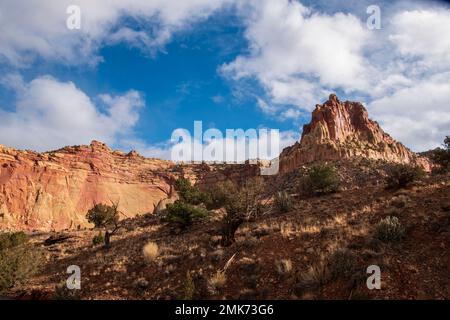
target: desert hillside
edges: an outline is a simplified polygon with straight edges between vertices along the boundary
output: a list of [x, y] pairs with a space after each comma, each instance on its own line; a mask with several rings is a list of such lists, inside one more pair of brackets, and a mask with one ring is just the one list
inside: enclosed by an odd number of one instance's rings
[[[370, 120], [364, 107], [360, 103], [340, 101], [332, 94], [328, 101], [314, 109], [311, 122], [303, 128], [301, 141], [281, 152], [279, 175], [259, 176], [259, 165], [179, 164], [113, 151], [97, 141], [88, 146], [69, 147], [42, 154], [5, 148], [0, 149], [0, 190], [1, 228], [6, 231], [27, 231], [18, 238], [2, 238], [0, 243], [7, 254], [16, 250], [33, 261], [20, 277], [9, 279], [1, 294], [5, 298], [24, 299], [433, 299], [450, 299], [450, 276], [447, 269], [450, 264], [450, 178], [448, 168], [448, 149], [432, 159], [415, 154], [384, 132], [376, 122]], [[81, 290], [67, 290], [62, 286], [68, 277], [67, 266], [79, 266], [81, 273]], [[376, 264], [381, 270], [381, 290], [368, 290], [366, 268]]]
[[[6, 294], [10, 297], [25, 299], [54, 299], [55, 286], [67, 279], [66, 268], [70, 265], [80, 265], [82, 272], [82, 287], [78, 298], [87, 299], [295, 299], [449, 299], [450, 278], [448, 273], [450, 241], [450, 175], [427, 178], [408, 187], [394, 192], [377, 183], [381, 168], [374, 169], [367, 163], [356, 166], [362, 171], [372, 175], [372, 179], [361, 187], [309, 199], [293, 198], [292, 208], [284, 213], [274, 210], [242, 225], [237, 231], [235, 242], [226, 248], [220, 244], [223, 212], [216, 212], [206, 219], [196, 222], [187, 230], [180, 232], [161, 220], [159, 215], [148, 215], [124, 221], [124, 227], [113, 238], [111, 248], [107, 250], [100, 246], [93, 246], [92, 240], [99, 230], [85, 230], [66, 232], [67, 240], [47, 246], [43, 245], [49, 234], [34, 234], [31, 242], [45, 251], [44, 268], [23, 285], [16, 287]], [[385, 242], [376, 237], [377, 225], [388, 216], [396, 216], [406, 231], [401, 241]], [[382, 290], [368, 290], [366, 286], [366, 267], [373, 264], [380, 266], [382, 273]], [[148, 242], [157, 245], [157, 254], [150, 263], [144, 258], [143, 249]], [[329, 263], [338, 249], [346, 253], [337, 265]], [[233, 258], [222, 279], [216, 275]]]

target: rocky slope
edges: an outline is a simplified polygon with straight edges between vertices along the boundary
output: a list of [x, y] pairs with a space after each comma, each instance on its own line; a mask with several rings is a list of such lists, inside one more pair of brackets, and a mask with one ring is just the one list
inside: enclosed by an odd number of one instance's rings
[[[450, 299], [450, 277], [448, 271], [450, 260], [450, 205], [448, 197], [450, 190], [450, 174], [428, 178], [396, 192], [386, 190], [383, 185], [370, 185], [325, 196], [303, 199], [293, 196], [293, 209], [287, 213], [272, 211], [238, 228], [236, 243], [228, 247], [220, 247], [221, 212], [214, 212], [208, 219], [196, 222], [185, 232], [173, 233], [169, 225], [162, 223], [157, 215], [146, 215], [124, 221], [124, 227], [114, 238], [110, 250], [92, 244], [92, 239], [99, 230], [76, 230], [67, 232], [71, 239], [48, 246], [42, 245], [49, 234], [32, 234], [32, 242], [45, 252], [46, 259], [39, 273], [22, 285], [12, 289], [3, 295], [13, 299], [53, 299], [56, 285], [66, 282], [68, 265], [77, 265], [81, 267], [82, 289], [77, 293], [81, 299], [337, 299]], [[333, 279], [327, 279], [328, 268], [323, 269], [323, 262], [336, 250], [345, 248], [355, 257], [352, 274], [339, 274]], [[376, 237], [377, 223], [388, 215], [396, 215], [407, 233], [401, 241], [392, 243], [379, 241]], [[378, 265], [381, 269], [381, 290], [369, 290], [366, 285], [368, 265]], [[145, 262], [142, 249], [150, 240], [159, 246], [159, 254], [152, 263]], [[233, 256], [235, 257], [226, 272], [223, 284], [217, 289], [211, 288], [210, 283], [216, 274]], [[355, 165], [354, 170], [365, 174], [363, 168]], [[370, 172], [363, 181], [369, 181], [375, 172]], [[283, 261], [288, 261], [289, 268], [281, 268]]]
[[377, 160], [418, 165], [430, 171], [430, 163], [424, 158], [420, 157], [398, 142], [382, 130], [378, 123], [369, 119], [367, 111], [361, 103], [348, 101], [342, 102], [332, 93], [327, 101], [322, 105], [317, 105], [312, 114], [312, 118], [309, 124], [304, 125], [301, 140], [292, 146], [284, 149], [280, 156], [280, 173], [293, 171], [301, 165], [315, 161], [332, 160], [337, 160], [345, 158], [360, 157]]
[[68, 147], [55, 151], [41, 154], [29, 151], [20, 151], [10, 148], [0, 147], [0, 229], [42, 230], [47, 231], [84, 226], [88, 223], [84, 218], [88, 209], [98, 202], [119, 202], [119, 208], [127, 216], [152, 212], [154, 204], [166, 196], [169, 189], [168, 175], [159, 173], [166, 171], [174, 165], [170, 162], [156, 159], [146, 159], [133, 152], [126, 154], [109, 149], [105, 144], [93, 141], [90, 146], [80, 146]]

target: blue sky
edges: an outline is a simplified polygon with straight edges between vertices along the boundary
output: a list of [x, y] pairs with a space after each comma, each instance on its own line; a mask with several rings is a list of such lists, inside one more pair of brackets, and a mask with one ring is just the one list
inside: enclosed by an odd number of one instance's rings
[[[359, 100], [366, 104], [370, 113], [388, 132], [414, 150], [424, 150], [438, 145], [450, 129], [450, 39], [450, 6], [442, 1], [400, 1], [393, 3], [385, 1], [298, 1], [278, 0], [250, 1], [188, 0], [181, 4], [176, 1], [134, 0], [102, 2], [79, 1], [82, 25], [80, 30], [69, 30], [64, 26], [68, 16], [65, 11], [71, 1], [5, 1], [0, 3], [0, 14], [7, 18], [0, 21], [0, 127], [0, 144], [25, 149], [50, 150], [73, 144], [87, 144], [93, 139], [99, 139], [118, 149], [136, 149], [144, 155], [169, 158], [170, 135], [176, 127], [192, 130], [194, 120], [202, 120], [205, 128], [214, 127], [224, 131], [228, 128], [276, 128], [282, 132], [282, 147], [291, 144], [299, 137], [302, 125], [308, 121], [315, 104], [324, 102], [330, 93], [336, 92], [342, 100]], [[382, 29], [368, 30], [366, 9], [371, 3], [380, 6]]]

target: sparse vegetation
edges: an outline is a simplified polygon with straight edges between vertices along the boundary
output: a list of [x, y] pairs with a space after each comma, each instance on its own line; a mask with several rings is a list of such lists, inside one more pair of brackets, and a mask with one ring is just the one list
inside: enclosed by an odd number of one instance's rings
[[415, 181], [423, 177], [425, 173], [421, 168], [409, 165], [403, 164], [394, 164], [389, 167], [387, 174], [386, 181], [388, 189], [396, 189], [403, 188]]
[[404, 227], [400, 223], [398, 218], [394, 216], [388, 216], [379, 222], [376, 227], [376, 235], [375, 233], [376, 238], [382, 241], [387, 242], [393, 242], [401, 240], [405, 236], [405, 231]]
[[0, 234], [0, 250], [2, 250], [10, 248], [15, 247], [28, 241], [28, 236], [23, 232], [16, 232], [12, 233], [4, 233]]
[[159, 253], [159, 249], [158, 245], [154, 242], [148, 242], [143, 248], [143, 255], [147, 263], [152, 263], [158, 257]]
[[226, 206], [226, 214], [223, 220], [222, 227], [222, 245], [228, 246], [235, 242], [235, 233], [241, 224], [259, 215], [262, 210], [262, 206], [261, 202], [264, 186], [262, 179], [256, 178], [248, 180], [242, 185], [240, 189], [234, 191], [230, 196], [230, 200]]
[[348, 277], [353, 274], [355, 269], [356, 259], [355, 255], [348, 249], [344, 248], [345, 249], [338, 249], [331, 253], [328, 259], [329, 268], [331, 277], [335, 279], [341, 277]]
[[289, 259], [280, 259], [282, 260], [278, 260], [276, 263], [277, 272], [281, 275], [289, 274], [292, 270], [293, 266], [292, 265], [292, 261]]
[[56, 300], [80, 300], [80, 297], [79, 290], [74, 290], [68, 289], [66, 284], [67, 283], [63, 282], [55, 286], [55, 290], [53, 295], [53, 299]]
[[100, 232], [99, 234], [94, 236], [92, 240], [92, 244], [95, 246], [97, 246], [105, 242], [104, 237], [102, 233]]
[[89, 222], [94, 224], [96, 228], [104, 228], [105, 232], [104, 241], [105, 247], [110, 248], [110, 240], [113, 235], [120, 229], [119, 221], [119, 217], [120, 213], [118, 210], [118, 203], [113, 203], [111, 206], [103, 204], [95, 204], [93, 208], [88, 211], [86, 218]]
[[299, 291], [303, 291], [312, 289], [321, 286], [325, 284], [329, 281], [330, 277], [330, 272], [327, 259], [322, 256], [304, 272], [301, 273], [297, 283]]
[[446, 136], [444, 140], [443, 148], [438, 148], [432, 151], [431, 159], [432, 157], [432, 159], [439, 167], [437, 171], [440, 172], [449, 172], [450, 170], [450, 136]]
[[190, 181], [185, 178], [178, 178], [175, 183], [175, 187], [180, 196], [180, 199], [171, 204], [167, 204], [166, 211], [167, 212], [166, 216], [162, 218], [162, 222], [167, 222], [173, 225], [178, 225], [181, 229], [185, 229], [188, 227], [196, 220], [202, 219], [209, 215], [210, 212], [206, 209], [204, 203], [212, 198], [207, 196], [207, 194], [202, 192], [196, 187], [191, 185]]
[[333, 165], [325, 164], [318, 164], [310, 167], [308, 175], [303, 179], [301, 186], [301, 193], [311, 195], [322, 195], [336, 192], [338, 190], [340, 182], [339, 176], [336, 169]]
[[167, 204], [167, 214], [162, 220], [163, 222], [167, 222], [171, 224], [177, 225], [183, 229], [185, 229], [193, 223], [193, 221], [204, 218], [209, 215], [209, 211], [204, 208], [197, 206], [178, 200], [171, 204]]
[[218, 291], [225, 286], [227, 280], [226, 275], [224, 270], [217, 270], [217, 272], [213, 274], [211, 278], [208, 280], [208, 284], [212, 292], [214, 293]]
[[197, 205], [201, 204], [204, 200], [204, 194], [196, 187], [191, 185], [190, 181], [187, 179], [183, 177], [181, 177], [175, 181], [175, 188], [178, 192], [180, 196], [180, 200], [185, 203], [193, 205]]
[[291, 198], [289, 194], [285, 191], [280, 191], [275, 194], [274, 202], [275, 206], [279, 212], [284, 213], [285, 213], [291, 210], [293, 206]]
[[220, 182], [211, 187], [207, 192], [205, 192], [203, 197], [206, 208], [209, 210], [217, 209], [225, 207], [231, 199], [230, 195], [231, 195], [237, 187], [231, 181], [227, 180], [226, 181]]
[[326, 255], [321, 255], [316, 262], [311, 265], [307, 271], [301, 273], [294, 290], [298, 293], [304, 294], [309, 291], [313, 291], [328, 283], [332, 280], [340, 278], [348, 278], [352, 276], [356, 269], [356, 257], [347, 247], [342, 249], [337, 249]]
[[0, 235], [0, 292], [13, 287], [17, 284], [26, 281], [31, 276], [38, 271], [42, 261], [42, 254], [40, 250], [28, 243], [28, 237], [22, 232], [18, 232], [16, 233], [4, 233]]

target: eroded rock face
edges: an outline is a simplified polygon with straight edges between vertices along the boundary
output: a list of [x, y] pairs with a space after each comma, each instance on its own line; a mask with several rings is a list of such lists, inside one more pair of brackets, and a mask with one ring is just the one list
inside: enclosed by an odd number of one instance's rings
[[87, 225], [85, 218], [86, 212], [96, 203], [107, 203], [119, 201], [119, 209], [128, 217], [151, 212], [160, 199], [166, 198], [170, 188], [170, 169], [174, 164], [168, 161], [143, 158], [134, 151], [127, 154], [109, 149], [105, 144], [93, 141], [90, 146], [81, 146], [67, 147], [53, 152], [37, 153], [30, 151], [21, 151], [0, 146], [0, 229], [31, 230], [59, 230]]
[[[134, 151], [127, 153], [112, 150], [102, 143], [94, 141], [88, 146], [75, 146], [44, 153], [17, 150], [0, 146], [0, 230], [37, 230], [48, 231], [87, 226], [86, 213], [96, 203], [119, 202], [119, 209], [128, 217], [152, 212], [160, 201], [169, 197], [171, 186], [177, 177], [184, 176], [203, 189], [220, 181], [229, 179], [238, 182], [259, 174], [261, 164], [222, 165], [194, 164], [179, 166], [169, 161], [144, 158]], [[430, 165], [426, 159], [418, 156], [384, 132], [377, 123], [369, 119], [366, 109], [358, 102], [340, 102], [335, 95], [331, 95], [328, 101], [322, 105], [317, 105], [313, 113], [311, 122], [304, 126], [301, 141], [283, 150], [279, 159], [281, 173], [290, 172], [305, 164], [317, 161], [347, 159], [355, 157], [419, 165], [429, 171]], [[173, 197], [163, 203], [173, 202]]]
[[280, 172], [285, 173], [296, 169], [301, 165], [317, 161], [337, 160], [345, 158], [360, 157], [377, 160], [385, 160], [390, 162], [403, 163], [422, 166], [425, 170], [430, 170], [430, 164], [425, 158], [421, 158], [383, 131], [378, 123], [369, 119], [367, 111], [360, 102], [339, 101], [336, 95], [332, 94], [327, 102], [322, 105], [317, 105], [312, 114], [312, 118], [309, 124], [304, 125], [301, 140], [292, 146], [284, 149], [280, 156]]

